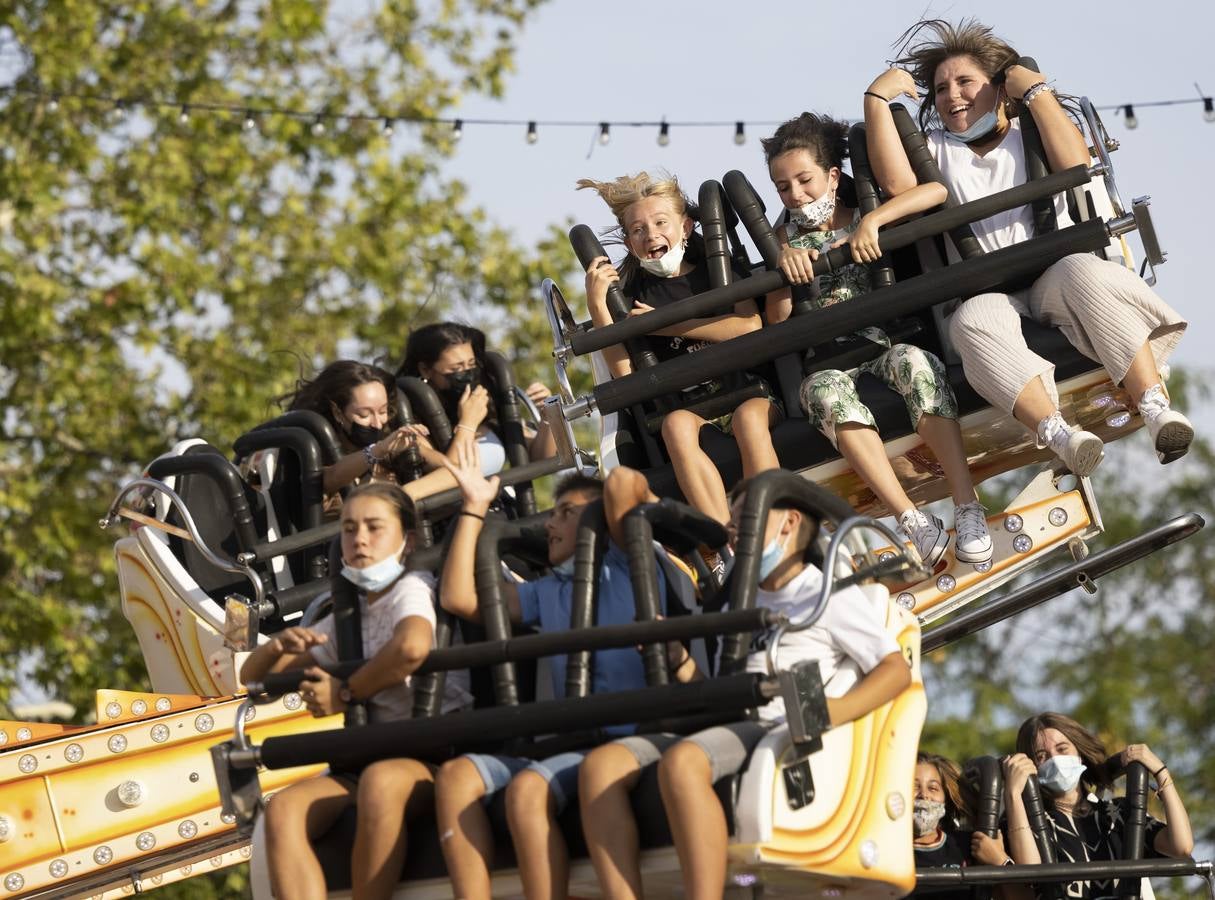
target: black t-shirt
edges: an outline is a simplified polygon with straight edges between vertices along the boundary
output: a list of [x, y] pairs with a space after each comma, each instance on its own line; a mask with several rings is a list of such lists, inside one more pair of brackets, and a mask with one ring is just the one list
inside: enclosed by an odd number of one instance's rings
[[[946, 831], [940, 845], [929, 847], [914, 845], [915, 869], [938, 868], [961, 868], [972, 864], [969, 852], [971, 831]], [[968, 887], [916, 890], [909, 896], [921, 900], [963, 900], [972, 896], [972, 889]]]
[[[1124, 797], [1090, 803], [1087, 814], [1071, 817], [1048, 806], [1048, 817], [1058, 862], [1077, 862], [1125, 859], [1123, 837], [1128, 803]], [[1063, 896], [1070, 900], [1114, 900], [1117, 896], [1118, 879], [1074, 881], [1066, 885]], [[1159, 858], [1160, 854], [1154, 848], [1155, 838], [1165, 827], [1165, 823], [1148, 816], [1145, 830], [1145, 844], [1143, 858]]]

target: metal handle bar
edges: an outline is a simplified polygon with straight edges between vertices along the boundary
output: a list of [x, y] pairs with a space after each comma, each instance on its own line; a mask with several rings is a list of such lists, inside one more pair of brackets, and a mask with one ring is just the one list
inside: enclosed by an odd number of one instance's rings
[[1122, 218], [1126, 212], [1115, 182], [1107, 134], [1096, 109], [1088, 97], [1081, 97], [1079, 101], [1082, 113], [1091, 135], [1094, 149], [1100, 163], [1100, 170], [1106, 190], [1109, 195], [1115, 215]]
[[143, 487], [163, 493], [181, 516], [191, 541], [208, 562], [223, 571], [244, 576], [252, 583], [255, 603], [260, 607], [264, 601], [265, 591], [260, 576], [248, 565], [219, 556], [208, 546], [198, 531], [191, 513], [177, 493], [161, 481], [146, 477], [141, 477], [126, 485], [113, 500], [107, 513], [98, 523], [105, 530], [121, 517], [120, 504], [132, 492]]
[[[893, 529], [878, 520], [864, 516], [852, 516], [841, 522], [833, 535], [824, 560], [822, 586], [814, 607], [801, 620], [788, 622], [777, 627], [767, 649], [767, 662], [768, 674], [774, 676], [779, 672], [778, 663], [779, 643], [784, 634], [797, 632], [809, 628], [821, 617], [835, 585], [835, 565], [845, 537], [851, 531], [858, 528], [867, 528], [876, 531], [896, 546], [902, 546], [902, 540]], [[926, 571], [916, 549], [913, 545], [904, 549], [903, 555], [908, 557], [911, 563]]]
[[570, 349], [566, 335], [573, 332], [576, 328], [571, 316], [567, 321], [558, 307], [559, 302], [568, 317], [569, 311], [562, 292], [553, 279], [547, 277], [542, 280], [541, 289], [545, 309], [553, 338], [553, 354], [555, 361], [555, 370], [558, 388], [564, 403], [574, 403], [574, 396], [567, 372]]

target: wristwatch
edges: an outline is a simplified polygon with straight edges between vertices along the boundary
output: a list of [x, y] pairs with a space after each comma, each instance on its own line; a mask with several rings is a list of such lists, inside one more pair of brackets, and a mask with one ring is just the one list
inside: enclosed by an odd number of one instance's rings
[[338, 699], [344, 704], [349, 704], [355, 701], [347, 681], [342, 681], [339, 686], [338, 695]]

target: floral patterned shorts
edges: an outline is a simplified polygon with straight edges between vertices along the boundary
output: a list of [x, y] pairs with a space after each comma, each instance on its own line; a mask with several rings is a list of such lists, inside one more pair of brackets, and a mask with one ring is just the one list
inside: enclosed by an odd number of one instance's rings
[[958, 415], [957, 401], [947, 379], [944, 366], [938, 357], [913, 345], [897, 344], [878, 357], [849, 372], [838, 370], [823, 370], [808, 376], [801, 384], [799, 395], [811, 423], [836, 446], [836, 427], [843, 423], [856, 423], [876, 429], [876, 422], [871, 412], [860, 400], [856, 387], [856, 378], [865, 373], [873, 375], [904, 398], [911, 421], [916, 425], [924, 414], [956, 419]]

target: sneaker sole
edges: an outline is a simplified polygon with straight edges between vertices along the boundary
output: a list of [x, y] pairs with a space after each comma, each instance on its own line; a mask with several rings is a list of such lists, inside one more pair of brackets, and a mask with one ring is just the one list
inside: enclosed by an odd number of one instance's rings
[[950, 533], [947, 531], [942, 531], [941, 535], [927, 556], [923, 556], [923, 560], [928, 569], [933, 569], [941, 560], [945, 554], [950, 542]]
[[1071, 468], [1072, 473], [1079, 477], [1086, 477], [1094, 471], [1103, 459], [1104, 455], [1104, 446], [1100, 439], [1094, 436], [1089, 440], [1085, 440], [1077, 448]]
[[1173, 422], [1163, 426], [1156, 436], [1155, 447], [1158, 458], [1162, 464], [1167, 464], [1180, 458], [1187, 453], [1194, 436], [1193, 427], [1183, 422]]
[[994, 556], [994, 546], [988, 548], [984, 553], [976, 554], [969, 554], [962, 550], [955, 543], [955, 558], [960, 562], [971, 565], [985, 563], [991, 561]]

